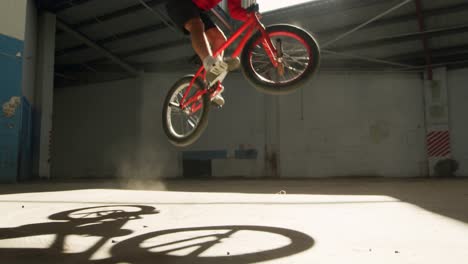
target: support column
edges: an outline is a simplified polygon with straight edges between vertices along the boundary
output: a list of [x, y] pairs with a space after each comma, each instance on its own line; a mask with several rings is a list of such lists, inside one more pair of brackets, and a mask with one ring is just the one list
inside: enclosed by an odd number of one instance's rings
[[425, 108], [426, 116], [427, 142], [427, 147], [429, 170], [430, 176], [437, 176], [436, 169], [437, 164], [446, 160], [451, 159], [452, 155], [451, 150], [448, 103], [448, 95], [447, 72], [446, 68], [439, 68], [434, 70], [433, 75], [433, 79], [431, 80], [426, 77], [424, 83], [424, 87], [426, 110]]
[[34, 113], [34, 142], [33, 146], [34, 152], [34, 173], [35, 177], [44, 178], [50, 178], [50, 153], [52, 130], [53, 96], [54, 80], [55, 46], [56, 16], [51, 13], [45, 12], [39, 15], [38, 24], [38, 52], [36, 93]]

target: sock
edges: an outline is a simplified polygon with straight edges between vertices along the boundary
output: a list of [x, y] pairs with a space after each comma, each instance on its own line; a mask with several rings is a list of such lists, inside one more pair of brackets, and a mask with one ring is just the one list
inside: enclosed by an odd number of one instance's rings
[[203, 61], [203, 65], [206, 70], [209, 71], [217, 62], [218, 60], [219, 59], [212, 56], [207, 56]]

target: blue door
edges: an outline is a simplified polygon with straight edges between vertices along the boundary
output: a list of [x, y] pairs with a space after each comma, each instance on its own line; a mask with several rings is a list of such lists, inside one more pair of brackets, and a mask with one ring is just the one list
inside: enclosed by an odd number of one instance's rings
[[22, 69], [22, 60], [21, 56], [23, 49], [23, 41], [8, 37], [0, 34], [0, 182], [15, 182], [18, 178], [19, 166], [18, 168], [19, 156], [19, 148], [22, 110], [21, 105]]

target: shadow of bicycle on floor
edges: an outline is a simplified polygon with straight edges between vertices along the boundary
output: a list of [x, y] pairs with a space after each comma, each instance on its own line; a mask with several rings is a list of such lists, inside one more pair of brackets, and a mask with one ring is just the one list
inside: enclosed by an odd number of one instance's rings
[[[37, 223], [11, 228], [0, 228], [0, 263], [69, 263], [70, 261], [78, 263], [87, 263], [92, 256], [96, 251], [113, 238], [127, 236], [133, 234], [132, 230], [121, 228], [128, 222], [140, 219], [145, 215], [159, 214], [158, 210], [151, 206], [129, 205], [114, 205], [110, 206], [100, 206], [75, 209], [54, 214], [48, 217], [52, 222]], [[85, 237], [99, 238], [93, 244], [88, 246], [88, 249], [78, 253], [68, 253], [67, 251], [73, 251], [73, 245], [68, 245], [66, 238], [73, 235]], [[47, 241], [42, 241], [37, 236], [46, 236], [49, 235], [54, 235], [53, 241], [47, 248], [43, 248]], [[10, 239], [22, 239], [12, 243], [13, 247], [8, 247]], [[13, 248], [22, 242], [26, 244], [20, 248]], [[26, 248], [31, 245], [37, 248]]]
[[275, 227], [234, 225], [232, 226], [215, 226], [184, 228], [159, 231], [145, 234], [128, 239], [114, 246], [111, 251], [112, 257], [96, 262], [100, 264], [115, 263], [170, 263], [187, 264], [202, 263], [206, 264], [229, 263], [254, 263], [288, 257], [308, 250], [314, 246], [314, 240], [306, 234], [288, 229]]
[[[151, 232], [128, 238], [136, 230], [124, 229], [124, 224], [142, 219], [146, 216], [158, 214], [158, 210], [151, 206], [129, 205], [112, 205], [91, 207], [75, 209], [57, 213], [48, 217], [51, 222], [30, 224], [12, 228], [0, 228], [0, 263], [92, 263], [96, 264], [119, 263], [227, 263], [250, 263], [271, 260], [291, 256], [312, 248], [314, 244], [314, 239], [304, 233], [284, 228], [260, 226], [216, 226], [181, 228]], [[87, 240], [86, 245], [76, 244], [66, 239], [70, 236], [90, 237], [94, 240]], [[41, 235], [53, 235], [53, 241], [44, 247], [44, 241], [36, 241]], [[8, 244], [8, 239], [26, 239], [27, 243], [20, 246], [21, 240]], [[33, 248], [41, 244], [42, 248]]]

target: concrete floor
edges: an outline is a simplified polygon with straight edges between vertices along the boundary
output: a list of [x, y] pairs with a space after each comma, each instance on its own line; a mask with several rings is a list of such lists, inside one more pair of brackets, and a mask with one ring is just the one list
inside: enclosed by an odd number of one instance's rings
[[140, 182], [126, 180], [118, 181], [47, 182], [15, 185], [0, 185], [0, 206], [3, 216], [0, 220], [0, 263], [315, 263], [425, 263], [468, 263], [468, 179], [444, 180], [419, 180], [338, 179], [340, 180], [256, 181], [237, 180]]

